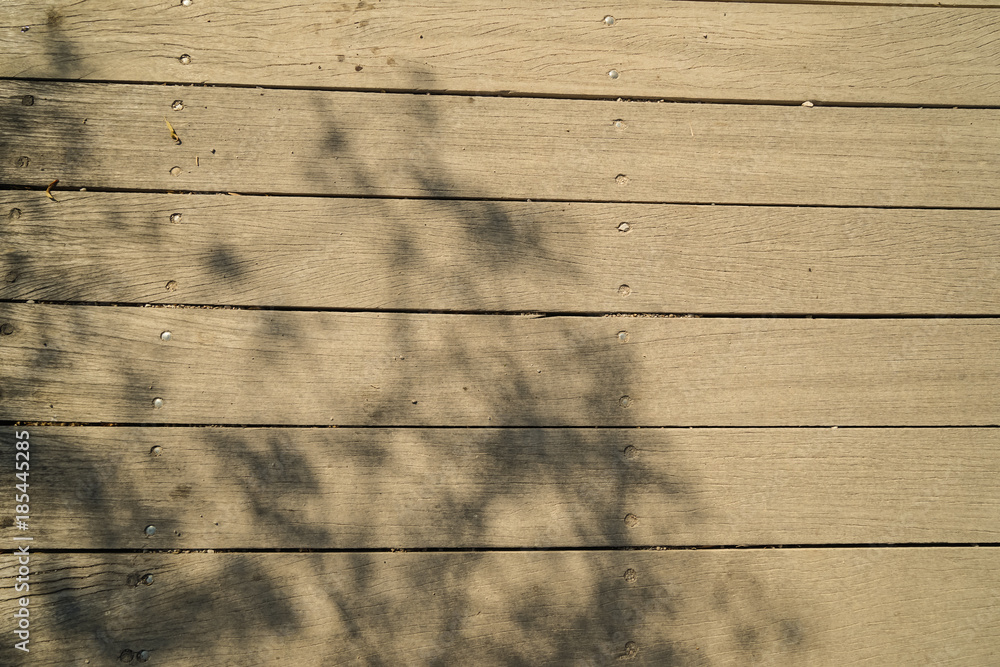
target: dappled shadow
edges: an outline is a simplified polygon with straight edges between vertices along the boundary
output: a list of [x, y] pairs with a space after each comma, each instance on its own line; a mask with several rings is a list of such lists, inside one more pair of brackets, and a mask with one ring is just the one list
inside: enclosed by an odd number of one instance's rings
[[[127, 310], [144, 330], [101, 331], [97, 311], [89, 307], [3, 306], [17, 330], [3, 341], [5, 358], [24, 360], [11, 374], [3, 399], [31, 413], [4, 412], [5, 419], [47, 422], [120, 422], [114, 426], [31, 427], [40, 548], [102, 550], [86, 556], [42, 555], [36, 597], [47, 611], [35, 639], [52, 664], [73, 664], [85, 655], [59, 656], [63, 645], [87, 652], [94, 665], [136, 661], [141, 650], [178, 663], [264, 664], [313, 656], [318, 664], [612, 664], [630, 658], [649, 664], [709, 664], [712, 658], [694, 651], [687, 627], [673, 625], [701, 601], [670, 593], [671, 581], [700, 576], [687, 560], [679, 572], [645, 566], [637, 587], [629, 551], [564, 551], [644, 546], [630, 504], [639, 493], [655, 497], [679, 528], [705, 520], [692, 497], [699, 483], [635, 457], [644, 445], [623, 427], [636, 426], [620, 399], [632, 382], [637, 352], [617, 340], [610, 322], [604, 341], [574, 330], [574, 319], [518, 317], [517, 291], [499, 298], [491, 290], [531, 266], [553, 262], [563, 274], [574, 269], [537, 231], [564, 223], [557, 206], [544, 207], [538, 220], [524, 207], [474, 199], [480, 189], [434, 160], [433, 139], [439, 122], [429, 104], [412, 111], [425, 167], [408, 176], [430, 198], [462, 190], [470, 200], [435, 202], [426, 210], [451, 222], [446, 240], [461, 250], [435, 249], [425, 233], [402, 225], [397, 201], [377, 199], [366, 201], [366, 223], [394, 220], [379, 275], [437, 273], [435, 285], [459, 284], [461, 308], [442, 306], [421, 282], [398, 281], [331, 307], [408, 310], [380, 319], [379, 340], [392, 343], [359, 351], [357, 364], [392, 383], [358, 395], [301, 395], [306, 426], [330, 425], [350, 428], [167, 428], [178, 420], [150, 405], [154, 395], [197, 411], [198, 398], [171, 392], [169, 367], [202, 378], [203, 391], [233, 399], [227, 412], [189, 421], [201, 424], [289, 424], [264, 398], [276, 389], [233, 388], [230, 378], [270, 376], [278, 389], [289, 373], [322, 372], [322, 357], [358, 322], [340, 313], [256, 317], [230, 348], [210, 323], [237, 326], [235, 316], [197, 308], [169, 309], [178, 326], [173, 347], [161, 344], [153, 319], [168, 310]], [[2, 224], [15, 249], [3, 253], [4, 269], [21, 281], [13, 299], [93, 300], [93, 285], [106, 281], [131, 305], [149, 302], [197, 305], [198, 277], [212, 276], [211, 288], [234, 296], [231, 305], [266, 306], [300, 275], [267, 275], [258, 292], [257, 261], [224, 238], [176, 251], [187, 229], [200, 233], [188, 212], [170, 229], [176, 199], [148, 198], [150, 210], [130, 211], [126, 195], [75, 195], [59, 210], [38, 191], [13, 195], [21, 202]], [[142, 237], [118, 249], [78, 228], [71, 240], [80, 255], [58, 287], [34, 282], [30, 243], [60, 244], [66, 237], [44, 230], [46, 220], [83, 209], [107, 227]], [[792, 612], [737, 617], [721, 602], [712, 617], [746, 663], [791, 649], [772, 630], [787, 626], [797, 645], [810, 639]], [[94, 258], [114, 251], [162, 254], [162, 261], [105, 277]], [[319, 108], [330, 120], [322, 143], [334, 157], [355, 151], [333, 105]], [[377, 191], [379, 175], [355, 154], [354, 184], [330, 183], [330, 193]], [[489, 330], [429, 340], [426, 323], [487, 321]], [[330, 245], [305, 276], [330, 280], [350, 258]], [[167, 550], [335, 550], [316, 554], [146, 554]], [[439, 389], [478, 397], [424, 408], [435, 381], [468, 383]], [[329, 200], [323, 238], [352, 225], [337, 200]], [[14, 131], [39, 121], [10, 99], [1, 120]], [[183, 353], [201, 346], [216, 349], [219, 368], [192, 368]], [[438, 379], [405, 369], [405, 357], [422, 354], [443, 369]], [[562, 357], [539, 369], [526, 351], [555, 347]], [[475, 406], [471, 430], [425, 428], [471, 423], [460, 411]], [[64, 160], [86, 155], [86, 145], [65, 146]], [[660, 431], [655, 446], [670, 452], [671, 432]], [[100, 393], [107, 403], [87, 408], [86, 392]], [[342, 280], [363, 285], [363, 264]], [[556, 401], [541, 392], [552, 385], [563, 388]], [[310, 309], [299, 288], [291, 306]], [[559, 337], [542, 344], [532, 339], [539, 331]], [[497, 549], [549, 550], [541, 553], [471, 551]], [[265, 245], [269, 225], [253, 230]], [[459, 309], [481, 314], [420, 313]], [[129, 414], [145, 428], [126, 428]], [[113, 364], [95, 352], [110, 348]], [[390, 549], [432, 551], [395, 554]]]

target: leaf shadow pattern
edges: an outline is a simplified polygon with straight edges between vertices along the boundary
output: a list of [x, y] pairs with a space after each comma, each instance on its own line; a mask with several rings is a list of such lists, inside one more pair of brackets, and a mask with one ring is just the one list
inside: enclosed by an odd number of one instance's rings
[[[659, 570], [636, 589], [623, 566], [634, 557], [626, 507], [637, 483], [656, 490], [683, 515], [694, 481], [621, 460], [627, 416], [606, 420], [631, 380], [626, 352], [617, 365], [595, 372], [593, 344], [584, 337], [564, 339], [571, 414], [593, 417], [570, 425], [542, 402], [530, 409], [534, 371], [517, 352], [516, 312], [498, 321], [492, 347], [463, 340], [429, 341], [414, 323], [426, 316], [421, 285], [395, 285], [416, 314], [391, 319], [398, 356], [430, 346], [446, 352], [449, 364], [485, 388], [496, 422], [478, 424], [473, 438], [429, 429], [405, 402], [368, 395], [367, 423], [353, 424], [346, 454], [322, 433], [311, 435], [313, 448], [300, 447], [291, 430], [195, 427], [197, 435], [151, 419], [133, 433], [121, 426], [70, 426], [45, 441], [46, 427], [37, 427], [34, 444], [40, 473], [73, 470], [71, 477], [39, 499], [41, 516], [70, 535], [69, 552], [42, 553], [37, 596], [46, 611], [35, 641], [46, 664], [73, 664], [86, 655], [93, 665], [139, 662], [144, 654], [167, 664], [273, 664], [287, 657], [314, 657], [322, 664], [565, 664], [604, 665], [626, 660], [662, 665], [708, 665], [711, 658], [691, 653], [684, 629], [671, 629], [688, 602], [668, 593], [672, 577], [698, 578], [689, 564], [678, 574]], [[512, 248], [541, 248], [533, 228], [561, 223], [551, 208], [538, 226], [514, 224], [503, 202], [476, 200], [476, 185], [447, 180], [430, 143], [420, 146], [427, 167], [410, 175], [416, 189], [434, 198], [465, 188], [470, 199], [439, 201], [459, 222], [453, 233], [477, 251], [476, 265], [499, 276], [521, 270]], [[145, 403], [157, 384], [148, 359], [120, 357], [114, 367], [95, 369], [44, 343], [46, 329], [89, 333], [91, 312], [83, 307], [59, 310], [60, 321], [44, 322], [50, 311], [39, 309], [32, 324], [38, 354], [18, 373], [14, 399], [33, 400], [32, 375], [45, 367], [66, 366], [65, 381], [85, 392], [97, 376], [117, 393], [119, 406]], [[773, 612], [726, 628], [737, 651], [752, 661], [789, 647], [767, 636], [774, 627], [802, 627], [793, 613]], [[289, 355], [309, 354], [316, 340], [287, 319], [268, 335], [290, 340], [288, 350], [228, 351], [230, 366], [253, 362], [280, 377]], [[221, 280], [239, 281], [250, 264], [223, 243], [199, 256]], [[395, 464], [410, 481], [432, 474], [433, 503], [422, 506], [379, 478]], [[325, 142], [332, 156], [353, 150], [331, 108]], [[325, 460], [331, 450], [356, 460], [347, 492], [332, 486], [331, 468], [346, 466], [345, 459]], [[85, 429], [114, 429], [116, 446], [77, 448]], [[395, 397], [419, 393], [427, 378], [396, 374]], [[392, 240], [396, 256], [422, 262], [419, 245], [404, 235]], [[433, 137], [439, 123], [428, 105], [413, 116], [424, 137]], [[351, 191], [378, 191], [378, 174], [359, 167]], [[187, 453], [188, 461], [150, 464], [156, 446]], [[484, 348], [495, 366], [509, 369], [504, 377], [480, 373]], [[200, 467], [199, 485], [216, 479], [210, 499], [188, 479]], [[23, 255], [6, 254], [14, 272], [28, 269]], [[523, 252], [534, 261], [559, 260], [557, 255]], [[468, 302], [492, 301], [486, 291], [467, 295]], [[544, 496], [525, 499], [525, 479]], [[552, 430], [551, 425], [617, 428]], [[157, 525], [157, 539], [142, 532], [146, 525]], [[390, 364], [388, 349], [371, 363]], [[120, 341], [109, 337], [92, 343], [116, 346]], [[53, 422], [59, 421], [57, 404], [49, 404]], [[10, 113], [15, 131], [24, 116]], [[88, 423], [109, 421], [98, 411]], [[9, 664], [31, 664], [15, 654]], [[338, 503], [316, 502], [337, 493]], [[172, 555], [170, 549], [207, 551]], [[352, 506], [351, 496], [373, 503]], [[46, 452], [64, 457], [49, 464]], [[85, 145], [66, 148], [85, 155]], [[183, 446], [185, 437], [204, 446]]]

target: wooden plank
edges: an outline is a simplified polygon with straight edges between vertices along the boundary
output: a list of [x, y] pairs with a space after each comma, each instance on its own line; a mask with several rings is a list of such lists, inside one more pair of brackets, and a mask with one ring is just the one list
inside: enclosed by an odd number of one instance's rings
[[[0, 24], [11, 26], [0, 35], [0, 50], [6, 54], [0, 76], [13, 77], [263, 85], [619, 97], [957, 105], [995, 105], [1000, 94], [999, 13], [992, 9], [921, 7], [871, 7], [642, 0], [615, 4], [477, 0], [443, 0], [393, 3], [320, 1], [303, 5], [256, 0], [183, 4], [128, 0], [7, 0], [0, 15]], [[981, 4], [965, 0], [945, 4]]]
[[[31, 434], [31, 534], [48, 549], [162, 549], [401, 548], [568, 547], [729, 544], [1000, 543], [1000, 430], [996, 429], [364, 429], [264, 429], [82, 427], [22, 427]], [[0, 532], [4, 544], [23, 534], [8, 522]], [[0, 459], [15, 470], [12, 447]], [[143, 533], [149, 524], [158, 529], [152, 538]]]
[[[0, 195], [9, 208], [1, 211], [0, 299], [275, 306], [310, 308], [462, 310], [467, 311], [940, 314], [990, 314], [1000, 311], [1000, 213], [993, 211], [678, 206], [658, 205], [234, 197], [60, 192], [57, 206], [37, 192], [8, 191]], [[166, 292], [165, 283], [184, 274], [175, 291]], [[623, 299], [617, 289], [625, 281], [632, 293]]]
[[[143, 659], [162, 665], [221, 664], [463, 664], [467, 665], [582, 664], [696, 665], [995, 664], [1000, 652], [1000, 584], [996, 548], [876, 549], [628, 552], [462, 553], [188, 553], [81, 554], [37, 553], [32, 555], [30, 655], [19, 653], [8, 640], [0, 648], [3, 664], [110, 665]], [[5, 615], [17, 609], [17, 593], [7, 592], [2, 603]], [[14, 576], [17, 560], [8, 555], [1, 566], [6, 579]], [[134, 583], [149, 573], [152, 584]]]
[[[1000, 207], [1000, 109], [822, 108], [371, 94], [359, 93], [3, 81], [0, 90], [8, 130], [0, 144], [0, 183], [42, 187], [59, 178], [59, 187], [260, 193], [534, 199], [651, 202], [877, 206]], [[166, 118], [184, 143], [176, 145], [167, 128]], [[179, 98], [184, 109], [171, 109]]]
[[306, 312], [188, 308], [128, 308], [2, 304], [0, 314], [4, 326], [0, 360], [8, 371], [0, 404], [1, 419], [81, 422], [225, 424], [565, 426], [630, 425], [776, 426], [781, 425], [994, 425], [1000, 422], [1000, 401], [995, 390], [1000, 373], [1000, 321], [993, 319], [905, 319], [901, 320], [552, 317]]

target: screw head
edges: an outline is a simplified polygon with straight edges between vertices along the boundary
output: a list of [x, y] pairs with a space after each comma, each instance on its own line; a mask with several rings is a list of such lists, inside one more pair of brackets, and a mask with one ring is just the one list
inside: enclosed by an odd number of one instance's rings
[[149, 525], [145, 527], [144, 531], [145, 535], [150, 536], [151, 536], [155, 535], [156, 531], [156, 527], [152, 525]]
[[615, 20], [613, 16], [609, 15], [603, 19], [604, 24], [607, 26], [612, 26], [615, 24]]
[[157, 397], [153, 400], [152, 404], [154, 408], [158, 409], [163, 407], [164, 402], [162, 398]]
[[182, 100], [174, 100], [171, 105], [172, 110], [178, 111], [183, 109], [184, 105]]
[[160, 335], [161, 340], [166, 341], [170, 341], [172, 337], [172, 335], [170, 331], [163, 331]]
[[179, 61], [182, 65], [186, 65], [190, 64], [191, 60], [191, 56], [187, 54], [184, 54], [179, 57]]

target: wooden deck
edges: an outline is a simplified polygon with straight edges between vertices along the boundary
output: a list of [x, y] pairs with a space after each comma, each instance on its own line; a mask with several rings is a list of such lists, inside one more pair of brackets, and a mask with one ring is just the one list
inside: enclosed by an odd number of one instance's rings
[[0, 7], [0, 600], [0, 665], [651, 665], [999, 665], [1000, 650], [1000, 1], [792, 3], [637, 0], [616, 4], [459, 0], [288, 3], [275, 0], [6, 0]]

